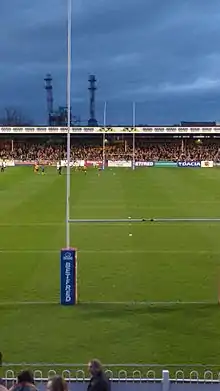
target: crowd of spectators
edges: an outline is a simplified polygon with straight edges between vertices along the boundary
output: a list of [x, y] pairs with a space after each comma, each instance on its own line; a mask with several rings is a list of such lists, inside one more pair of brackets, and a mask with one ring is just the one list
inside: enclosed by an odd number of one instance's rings
[[[135, 152], [134, 156], [136, 161], [198, 161], [205, 160], [220, 161], [220, 140], [205, 140], [199, 143], [191, 139], [183, 140], [185, 141], [172, 139], [168, 142], [164, 140], [149, 140], [136, 140], [135, 147]], [[66, 159], [66, 146], [64, 142], [58, 143], [34, 143], [29, 141], [21, 142], [6, 142], [0, 141], [0, 159], [10, 159], [24, 161], [28, 161], [47, 160], [52, 162]], [[86, 160], [99, 161], [103, 159], [103, 146], [89, 143], [78, 143], [71, 144], [71, 160]], [[104, 154], [106, 160], [133, 160], [133, 147], [132, 143], [124, 141], [119, 143], [105, 143]]]

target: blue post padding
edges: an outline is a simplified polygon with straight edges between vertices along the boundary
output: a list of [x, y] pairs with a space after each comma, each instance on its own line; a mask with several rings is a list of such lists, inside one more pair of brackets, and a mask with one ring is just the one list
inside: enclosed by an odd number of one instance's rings
[[66, 306], [71, 305], [75, 305], [77, 302], [77, 253], [76, 249], [62, 249], [60, 256], [60, 304]]

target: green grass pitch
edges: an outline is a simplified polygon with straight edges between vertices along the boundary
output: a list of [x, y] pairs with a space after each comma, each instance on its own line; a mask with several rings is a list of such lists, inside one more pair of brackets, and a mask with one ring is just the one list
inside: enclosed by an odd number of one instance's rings
[[[66, 309], [57, 304], [22, 305], [15, 302], [59, 302], [59, 250], [65, 246], [65, 175], [58, 177], [55, 168], [46, 169], [46, 176], [35, 175], [31, 167], [6, 169], [0, 176], [0, 347], [7, 362], [86, 362], [92, 357], [97, 357], [106, 363], [201, 363], [218, 364], [220, 343], [220, 308], [217, 304], [220, 249], [220, 223], [168, 223], [71, 225], [71, 245], [78, 248], [79, 292], [80, 305]], [[71, 172], [71, 218], [201, 217], [220, 217], [220, 170], [154, 168], [133, 170], [127, 169], [106, 170], [99, 178], [96, 171], [91, 168], [86, 175], [81, 172]], [[148, 306], [116, 303], [136, 301], [177, 301], [216, 302], [216, 304], [184, 304], [173, 306]], [[111, 304], [96, 304], [99, 302], [111, 302]]]

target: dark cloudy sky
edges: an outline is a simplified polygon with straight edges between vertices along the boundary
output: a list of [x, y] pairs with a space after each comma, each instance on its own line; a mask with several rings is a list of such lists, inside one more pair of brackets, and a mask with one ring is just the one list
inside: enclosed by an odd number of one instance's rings
[[[93, 72], [98, 78], [97, 105], [97, 119], [102, 122], [104, 102], [107, 101], [107, 123], [129, 124], [132, 120], [132, 101], [136, 101], [136, 123], [171, 124], [186, 120], [220, 120], [220, 0], [73, 0], [73, 30], [72, 35], [73, 57], [72, 90], [72, 104], [74, 113], [81, 116], [82, 121], [87, 120], [89, 115], [88, 106], [88, 75]], [[67, 15], [66, 0], [0, 0], [0, 113], [5, 107], [12, 106], [18, 108], [36, 123], [42, 124], [46, 122], [46, 103], [43, 78], [49, 71], [54, 77], [54, 97], [56, 105], [65, 105], [67, 56]]]

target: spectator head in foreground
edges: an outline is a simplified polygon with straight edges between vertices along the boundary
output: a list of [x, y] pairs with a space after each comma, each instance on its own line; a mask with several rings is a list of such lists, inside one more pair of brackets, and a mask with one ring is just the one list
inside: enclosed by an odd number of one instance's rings
[[92, 376], [96, 376], [102, 373], [103, 373], [103, 369], [102, 365], [100, 361], [96, 359], [94, 359], [90, 361], [88, 365], [89, 371], [91, 375]]
[[68, 389], [66, 381], [60, 376], [58, 375], [56, 375], [48, 381], [47, 386], [47, 390], [50, 391], [67, 391]]
[[91, 377], [87, 390], [90, 391], [110, 391], [110, 385], [109, 380], [106, 376], [103, 369], [102, 365], [100, 361], [96, 359], [94, 359], [89, 362], [88, 367]]
[[20, 372], [17, 378], [17, 383], [9, 390], [12, 391], [36, 391], [36, 388], [34, 384], [34, 379], [33, 374], [32, 372], [28, 370], [23, 370], [25, 371]]

